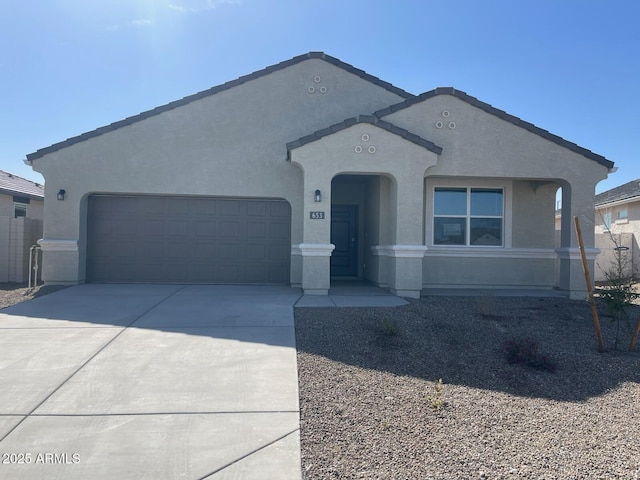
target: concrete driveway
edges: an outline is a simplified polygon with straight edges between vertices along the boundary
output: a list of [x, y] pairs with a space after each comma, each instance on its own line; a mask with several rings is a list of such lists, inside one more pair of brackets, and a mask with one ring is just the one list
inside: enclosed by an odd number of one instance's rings
[[80, 285], [0, 311], [0, 478], [23, 479], [253, 479], [300, 479], [299, 413], [293, 309], [301, 291], [288, 287], [145, 285]]

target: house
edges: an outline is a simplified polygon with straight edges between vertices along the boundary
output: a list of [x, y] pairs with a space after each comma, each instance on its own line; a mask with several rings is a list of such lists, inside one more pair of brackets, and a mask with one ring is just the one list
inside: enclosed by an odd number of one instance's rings
[[[47, 283], [116, 282], [276, 283], [302, 287], [306, 294], [327, 294], [332, 278], [365, 279], [401, 296], [418, 297], [424, 289], [443, 287], [520, 287], [562, 290], [581, 299], [586, 289], [576, 239], [570, 221], [574, 214], [593, 221], [595, 186], [614, 168], [611, 161], [453, 88], [438, 88], [416, 96], [324, 53], [312, 52], [28, 154], [26, 162], [45, 177], [48, 186], [44, 237], [40, 243], [44, 252], [44, 279]], [[564, 221], [559, 249], [554, 246], [554, 195], [562, 187]], [[585, 232], [586, 245], [593, 246], [593, 233]], [[597, 251], [588, 249], [591, 263]]]
[[30, 248], [42, 235], [42, 228], [44, 193], [44, 186], [20, 177], [11, 173], [0, 170], [0, 283], [9, 282], [23, 283], [27, 281], [29, 272], [29, 258]]
[[615, 261], [614, 250], [622, 246], [626, 258], [624, 275], [640, 280], [640, 178], [596, 195], [595, 200], [596, 213], [595, 218], [596, 247], [602, 250], [596, 261], [596, 281], [606, 280], [605, 270], [611, 268]]

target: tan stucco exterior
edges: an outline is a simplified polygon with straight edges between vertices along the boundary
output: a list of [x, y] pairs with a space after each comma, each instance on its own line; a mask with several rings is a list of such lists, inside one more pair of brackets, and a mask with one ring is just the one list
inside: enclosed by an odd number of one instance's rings
[[[559, 288], [579, 297], [585, 290], [575, 236], [570, 225], [563, 222], [560, 249], [554, 247], [554, 207], [556, 190], [563, 186], [563, 218], [577, 215], [593, 221], [595, 185], [607, 176], [611, 161], [587, 158], [579, 147], [551, 139], [534, 130], [449, 93], [435, 94], [421, 100], [322, 54], [309, 54], [161, 109], [30, 155], [33, 168], [44, 175], [47, 183], [44, 238], [41, 243], [45, 254], [43, 277], [49, 283], [77, 283], [85, 281], [87, 198], [96, 193], [282, 198], [291, 204], [291, 284], [301, 286], [308, 294], [326, 294], [330, 287], [331, 205], [344, 204], [359, 206], [357, 277], [375, 282], [399, 295], [417, 297], [424, 288], [443, 286], [489, 286]], [[433, 187], [454, 185], [504, 189], [504, 244], [498, 247], [458, 247], [433, 245]], [[60, 189], [67, 191], [65, 201], [57, 201], [54, 194]], [[593, 233], [585, 232], [585, 243], [593, 247]], [[314, 211], [324, 211], [325, 219], [311, 219]], [[322, 191], [321, 203], [314, 200], [316, 189]]]
[[[597, 206], [595, 217], [595, 225], [596, 239], [602, 253], [597, 258], [596, 275], [596, 281], [603, 281], [607, 280], [605, 272], [615, 267], [617, 259], [614, 253], [614, 247], [625, 247], [624, 254], [626, 262], [625, 274], [636, 279], [640, 279], [640, 196], [624, 200]], [[609, 225], [604, 225], [606, 217]]]

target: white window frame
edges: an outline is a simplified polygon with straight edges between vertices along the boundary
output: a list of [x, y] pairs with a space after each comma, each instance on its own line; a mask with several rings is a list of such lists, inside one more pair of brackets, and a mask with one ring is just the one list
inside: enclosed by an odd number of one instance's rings
[[[469, 179], [427, 178], [425, 192], [425, 245], [438, 249], [463, 249], [467, 250], [478, 249], [503, 249], [512, 247], [512, 180]], [[469, 245], [470, 232], [469, 219], [475, 217], [470, 214], [470, 195], [471, 189], [501, 189], [503, 193], [502, 238], [502, 245]], [[467, 188], [467, 215], [459, 217], [467, 220], [465, 245], [446, 245], [434, 243], [434, 220], [436, 216], [434, 211], [435, 201], [435, 188]], [[451, 217], [457, 217], [454, 215], [445, 215]], [[476, 216], [481, 219], [485, 216]]]

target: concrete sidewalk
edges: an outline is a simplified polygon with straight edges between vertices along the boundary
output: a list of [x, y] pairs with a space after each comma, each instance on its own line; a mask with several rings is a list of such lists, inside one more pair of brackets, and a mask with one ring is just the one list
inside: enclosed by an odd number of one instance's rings
[[293, 306], [301, 295], [300, 290], [287, 287], [144, 285], [80, 285], [0, 311], [0, 453], [10, 455], [0, 465], [0, 478], [23, 479], [45, 478], [50, 479], [300, 479], [299, 415]]
[[407, 305], [409, 303], [402, 298], [394, 295], [383, 289], [368, 283], [360, 281], [341, 281], [332, 280], [329, 295], [324, 296], [316, 295], [304, 295], [296, 302], [295, 307], [390, 307]]

